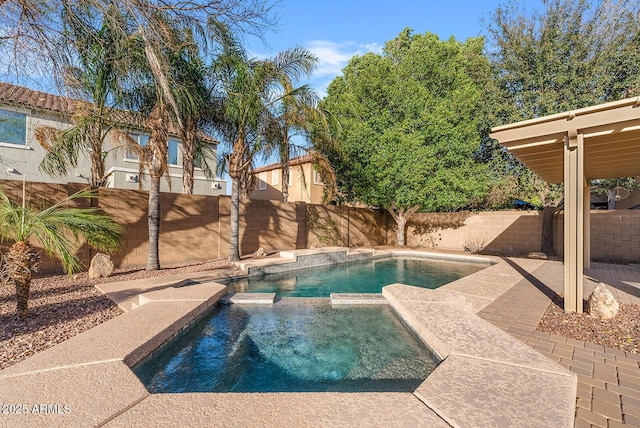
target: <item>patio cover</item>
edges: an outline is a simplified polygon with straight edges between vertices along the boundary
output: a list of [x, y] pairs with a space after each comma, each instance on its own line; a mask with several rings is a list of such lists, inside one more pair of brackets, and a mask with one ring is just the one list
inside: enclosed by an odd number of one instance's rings
[[548, 183], [564, 183], [564, 311], [582, 312], [584, 269], [590, 267], [590, 234], [589, 230], [590, 194], [590, 180], [634, 176], [640, 175], [640, 97], [593, 106], [493, 128], [490, 135], [530, 169]]

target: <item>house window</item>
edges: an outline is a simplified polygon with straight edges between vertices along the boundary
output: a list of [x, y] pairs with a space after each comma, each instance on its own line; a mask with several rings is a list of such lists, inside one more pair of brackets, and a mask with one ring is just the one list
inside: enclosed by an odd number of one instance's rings
[[280, 170], [276, 169], [274, 170], [272, 170], [272, 184], [274, 185], [278, 185], [279, 181]]
[[290, 168], [289, 170], [288, 181], [287, 186], [292, 186], [292, 178], [293, 172]]
[[178, 144], [179, 144], [178, 140], [173, 139], [169, 139], [168, 144], [168, 165], [175, 166], [179, 165], [178, 164]]
[[[130, 134], [129, 136], [139, 145], [143, 147], [147, 145], [149, 140], [149, 136], [144, 134]], [[125, 156], [125, 160], [134, 161], [138, 161], [139, 157], [137, 153], [133, 152], [134, 151], [127, 150]]]
[[314, 170], [313, 179], [313, 181], [315, 185], [322, 185], [324, 184], [321, 179], [320, 176], [317, 171]]
[[3, 143], [19, 145], [26, 145], [26, 114], [9, 111], [0, 109], [0, 143]]
[[258, 186], [258, 190], [263, 191], [267, 189], [267, 184], [266, 180], [267, 178], [267, 174], [266, 172], [262, 172], [259, 176]]

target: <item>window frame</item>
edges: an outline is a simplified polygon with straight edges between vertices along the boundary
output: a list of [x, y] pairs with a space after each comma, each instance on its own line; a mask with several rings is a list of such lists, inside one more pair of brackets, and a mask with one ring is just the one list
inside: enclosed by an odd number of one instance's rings
[[6, 112], [12, 115], [24, 117], [23, 143], [18, 143], [0, 140], [0, 146], [5, 147], [23, 149], [29, 148], [27, 140], [29, 112], [19, 108], [11, 108], [7, 106], [0, 106], [0, 112]]
[[259, 173], [258, 178], [258, 190], [261, 191], [265, 191], [267, 188], [267, 180], [266, 182], [267, 177], [267, 173], [268, 172], [264, 171]]
[[[169, 137], [168, 139], [167, 156], [167, 162], [168, 166], [173, 167], [177, 167], [181, 166], [180, 163], [180, 156], [179, 152], [180, 152], [181, 141], [178, 139]], [[170, 159], [170, 151], [171, 143], [175, 141], [175, 158], [176, 162], [171, 164]]]
[[274, 169], [273, 171], [272, 169], [272, 174], [271, 181], [274, 186], [279, 184], [279, 182], [280, 170], [276, 169]]
[[[128, 132], [128, 136], [134, 140], [140, 146], [145, 147], [148, 143], [149, 139], [151, 138], [150, 135], [145, 133], [141, 131], [132, 131]], [[139, 156], [132, 154], [127, 148], [124, 155], [124, 161], [129, 162], [134, 162], [139, 163]], [[139, 139], [142, 137], [146, 137], [146, 143], [143, 145], [140, 144], [141, 140]]]
[[321, 179], [319, 174], [318, 171], [314, 170], [313, 173], [313, 184], [323, 186], [324, 184]]

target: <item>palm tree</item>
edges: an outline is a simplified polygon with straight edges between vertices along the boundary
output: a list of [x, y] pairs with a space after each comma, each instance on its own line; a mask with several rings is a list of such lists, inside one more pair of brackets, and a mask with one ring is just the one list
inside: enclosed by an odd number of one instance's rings
[[182, 84], [178, 87], [181, 93], [176, 96], [177, 105], [182, 124], [180, 131], [182, 139], [183, 193], [192, 195], [194, 183], [194, 171], [196, 164], [203, 167], [204, 151], [208, 147], [202, 137], [202, 130], [205, 115], [209, 107], [210, 93], [206, 79], [206, 69], [200, 56], [195, 43], [191, 39], [185, 46], [181, 55], [177, 55], [174, 59], [173, 69], [174, 79]]
[[66, 130], [43, 126], [36, 129], [35, 135], [37, 140], [48, 151], [39, 166], [42, 171], [53, 176], [66, 175], [71, 168], [76, 168], [81, 153], [87, 154], [91, 162], [91, 171], [90, 183], [92, 187], [101, 187], [106, 185], [104, 141], [110, 133], [114, 140], [121, 140], [126, 134], [118, 125], [119, 116], [113, 108], [121, 99], [119, 78], [127, 50], [123, 45], [127, 41], [118, 29], [123, 25], [124, 18], [116, 7], [111, 3], [99, 28], [95, 28], [83, 19], [88, 17], [79, 11], [70, 12], [74, 17], [68, 20], [67, 29], [69, 34], [67, 47], [67, 61], [70, 65], [77, 59], [79, 66], [67, 65], [64, 84], [70, 91], [81, 99], [75, 102], [75, 111], [71, 119], [73, 126]]
[[[131, 75], [129, 84], [130, 90], [125, 98], [126, 106], [144, 114], [148, 114], [148, 119], [144, 127], [150, 131], [150, 137], [145, 147], [130, 146], [129, 149], [138, 152], [140, 163], [140, 174], [147, 173], [150, 181], [148, 210], [149, 248], [146, 270], [160, 270], [159, 253], [159, 240], [161, 215], [160, 202], [160, 184], [162, 177], [166, 177], [170, 185], [170, 179], [168, 175], [168, 142], [170, 130], [186, 135], [193, 146], [189, 148], [191, 168], [193, 172], [193, 162], [206, 163], [206, 149], [197, 139], [198, 116], [202, 108], [203, 96], [194, 92], [202, 90], [201, 82], [197, 80], [183, 80], [186, 74], [199, 67], [200, 61], [192, 58], [197, 57], [198, 47], [190, 34], [189, 28], [165, 14], [157, 12], [149, 23], [149, 27], [139, 26], [137, 32], [134, 36], [138, 42], [135, 49], [130, 52], [131, 61], [137, 71]], [[198, 73], [192, 73], [197, 77]]]
[[109, 217], [98, 212], [96, 208], [74, 208], [69, 206], [71, 201], [82, 198], [92, 198], [97, 195], [91, 191], [82, 191], [74, 194], [46, 209], [38, 210], [23, 201], [22, 206], [11, 202], [4, 192], [0, 189], [0, 241], [10, 240], [14, 241], [4, 259], [2, 266], [2, 279], [16, 288], [17, 313], [20, 318], [25, 318], [28, 313], [28, 302], [31, 279], [38, 266], [39, 256], [29, 241], [35, 240], [44, 250], [47, 255], [60, 257], [64, 270], [69, 274], [79, 270], [82, 265], [77, 255], [79, 237], [85, 239], [88, 244], [101, 251], [111, 252], [119, 247], [122, 232], [122, 228]]
[[[173, 78], [182, 84], [178, 88], [180, 92], [176, 97], [178, 109], [177, 113], [181, 120], [183, 183], [183, 193], [189, 194], [193, 193], [194, 179], [194, 167], [200, 168], [207, 178], [213, 178], [215, 174], [210, 167], [208, 161], [215, 160], [215, 151], [211, 146], [211, 139], [206, 135], [215, 133], [221, 125], [224, 113], [219, 102], [214, 95], [215, 88], [220, 84], [219, 77], [215, 72], [209, 72], [216, 67], [217, 56], [222, 52], [241, 51], [235, 36], [227, 24], [221, 22], [214, 17], [210, 17], [205, 33], [206, 37], [197, 44], [192, 31], [185, 32], [180, 54], [174, 57], [173, 64]], [[212, 52], [202, 49], [206, 55], [213, 58], [213, 65], [206, 67], [198, 49], [206, 45], [210, 50], [210, 45], [220, 51]]]
[[228, 169], [232, 184], [230, 225], [230, 261], [240, 261], [239, 244], [239, 205], [241, 182], [248, 169], [252, 168], [253, 155], [263, 149], [261, 139], [265, 136], [268, 126], [268, 114], [284, 94], [279, 90], [282, 81], [297, 79], [301, 74], [309, 74], [315, 65], [316, 58], [307, 51], [299, 48], [282, 52], [272, 59], [266, 60], [247, 59], [243, 53], [236, 52], [220, 61], [221, 78], [225, 95], [224, 110], [226, 123], [220, 130], [233, 148], [228, 158]]
[[[270, 157], [274, 151], [278, 155], [281, 166], [281, 190], [283, 202], [288, 202], [288, 187], [290, 171], [289, 162], [291, 158], [306, 153], [310, 158], [312, 163], [328, 184], [328, 188], [332, 189], [330, 183], [333, 179], [333, 171], [326, 157], [312, 148], [315, 142], [322, 141], [323, 145], [330, 144], [331, 140], [329, 123], [324, 111], [318, 108], [318, 95], [307, 85], [294, 88], [292, 81], [285, 76], [281, 83], [283, 94], [272, 110], [267, 135], [267, 144], [265, 148], [265, 157]], [[292, 140], [296, 137], [302, 137], [308, 142], [306, 146], [295, 145]], [[306, 180], [303, 169], [302, 179]]]

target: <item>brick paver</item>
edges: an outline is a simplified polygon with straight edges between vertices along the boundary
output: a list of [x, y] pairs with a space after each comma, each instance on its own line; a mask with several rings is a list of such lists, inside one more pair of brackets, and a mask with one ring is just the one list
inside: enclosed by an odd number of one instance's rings
[[[477, 314], [578, 375], [575, 427], [640, 427], [640, 354], [634, 354], [596, 344], [537, 331], [537, 324], [544, 314], [554, 294], [563, 292], [563, 265], [559, 262], [547, 262], [529, 274], [519, 267], [516, 259], [505, 260], [525, 275], [525, 279], [510, 289]], [[585, 298], [592, 292], [597, 283], [604, 282], [620, 302], [640, 304], [640, 266], [593, 263], [591, 269], [585, 269]]]

